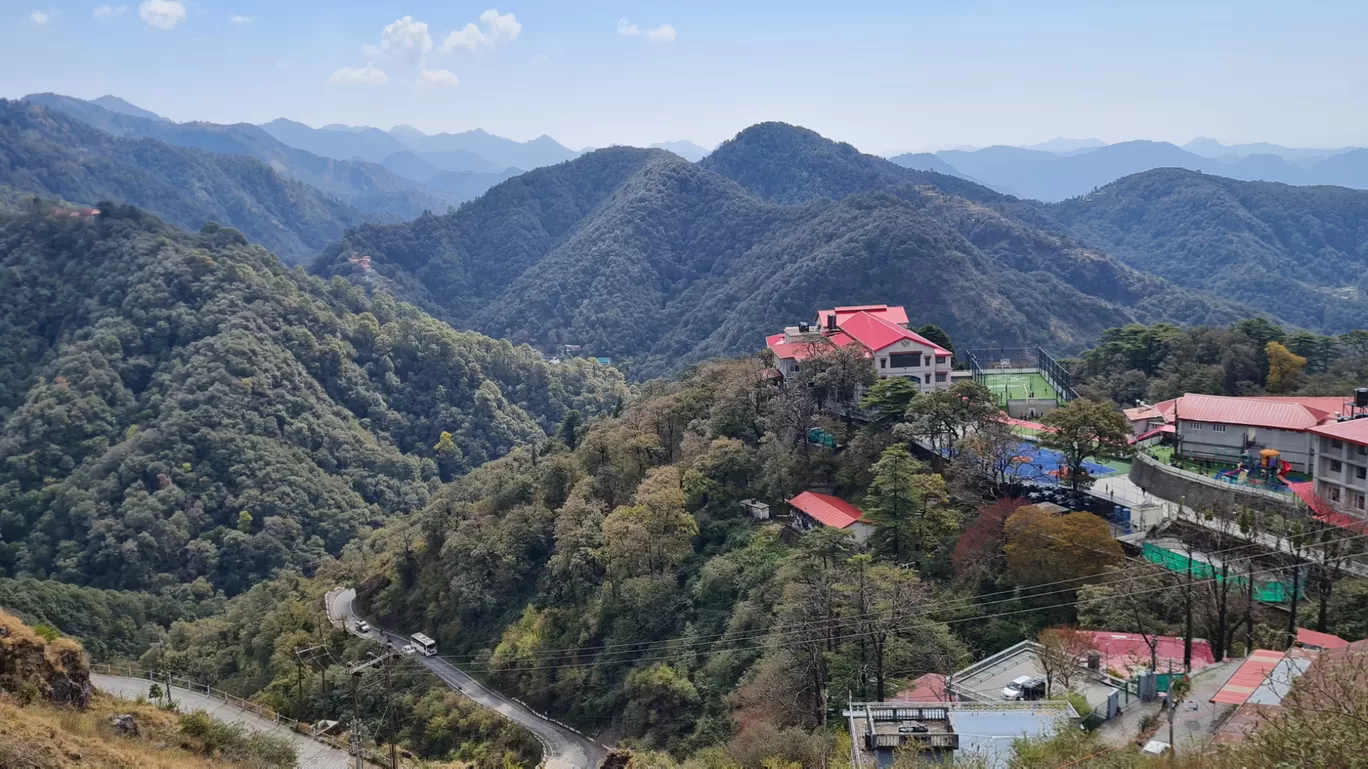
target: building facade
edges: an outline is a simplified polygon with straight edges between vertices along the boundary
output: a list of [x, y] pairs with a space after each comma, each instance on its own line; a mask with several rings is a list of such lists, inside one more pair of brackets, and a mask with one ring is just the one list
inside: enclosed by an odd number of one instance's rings
[[1323, 425], [1312, 429], [1311, 433], [1318, 442], [1318, 456], [1314, 475], [1317, 495], [1337, 510], [1361, 518], [1368, 518], [1368, 417]]
[[767, 348], [775, 354], [775, 368], [781, 376], [788, 377], [800, 372], [805, 361], [832, 349], [852, 347], [869, 359], [881, 379], [897, 377], [916, 382], [923, 392], [949, 389], [952, 383], [953, 353], [909, 329], [907, 314], [903, 307], [884, 305], [861, 305], [819, 311], [815, 323], [804, 322], [766, 338]]
[[1189, 394], [1155, 405], [1166, 421], [1175, 426], [1179, 453], [1189, 459], [1239, 464], [1244, 454], [1258, 455], [1261, 450], [1272, 449], [1297, 472], [1313, 473], [1317, 439], [1310, 431], [1314, 428], [1335, 421], [1334, 413], [1322, 409], [1320, 401], [1336, 401], [1342, 403], [1342, 399], [1297, 399], [1221, 396]]

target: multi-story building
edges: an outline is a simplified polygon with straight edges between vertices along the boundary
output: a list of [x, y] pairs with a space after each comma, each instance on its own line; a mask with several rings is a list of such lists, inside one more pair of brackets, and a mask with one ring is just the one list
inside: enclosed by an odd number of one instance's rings
[[1362, 518], [1368, 518], [1368, 417], [1320, 425], [1309, 430], [1318, 441], [1315, 486], [1317, 496], [1331, 504], [1336, 510]]
[[1310, 430], [1333, 422], [1348, 398], [1328, 398], [1233, 397], [1196, 394], [1188, 394], [1179, 398], [1154, 405], [1166, 422], [1176, 427], [1179, 453], [1187, 458], [1237, 464], [1245, 453], [1256, 454], [1263, 448], [1280, 451], [1280, 459], [1289, 463], [1294, 471], [1314, 473], [1315, 439]]
[[910, 330], [906, 310], [901, 306], [865, 305], [845, 307], [819, 311], [815, 323], [800, 323], [766, 339], [767, 346], [775, 355], [775, 367], [781, 376], [787, 377], [799, 372], [804, 361], [831, 349], [853, 346], [872, 362], [880, 378], [901, 377], [918, 383], [924, 392], [948, 389], [952, 383], [953, 353]]

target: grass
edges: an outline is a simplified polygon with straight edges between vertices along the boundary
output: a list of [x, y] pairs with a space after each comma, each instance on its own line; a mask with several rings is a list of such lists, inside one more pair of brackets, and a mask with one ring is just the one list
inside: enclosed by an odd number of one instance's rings
[[1021, 374], [1001, 374], [985, 373], [984, 384], [997, 396], [999, 406], [1005, 408], [1008, 400], [1024, 400], [1030, 398], [1045, 400], [1058, 399], [1058, 394], [1042, 374], [1037, 373]]

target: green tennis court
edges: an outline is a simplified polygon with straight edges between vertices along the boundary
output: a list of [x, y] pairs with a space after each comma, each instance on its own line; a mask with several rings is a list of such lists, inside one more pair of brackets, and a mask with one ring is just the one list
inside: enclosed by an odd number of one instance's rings
[[1058, 400], [1058, 394], [1042, 374], [1037, 373], [1019, 374], [998, 374], [986, 373], [984, 384], [997, 396], [999, 406], [1005, 408], [1008, 400], [1016, 401], [1023, 400]]

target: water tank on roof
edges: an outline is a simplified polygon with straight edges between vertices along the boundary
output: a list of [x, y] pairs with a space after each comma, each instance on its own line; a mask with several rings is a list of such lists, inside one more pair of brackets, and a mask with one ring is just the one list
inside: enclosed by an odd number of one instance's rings
[[1354, 402], [1356, 407], [1361, 408], [1368, 408], [1368, 388], [1356, 388]]

